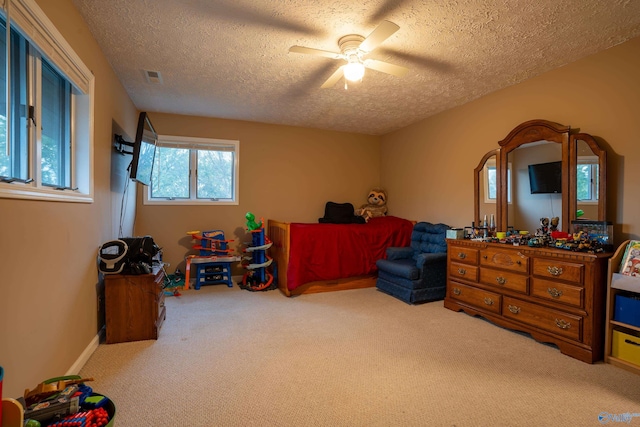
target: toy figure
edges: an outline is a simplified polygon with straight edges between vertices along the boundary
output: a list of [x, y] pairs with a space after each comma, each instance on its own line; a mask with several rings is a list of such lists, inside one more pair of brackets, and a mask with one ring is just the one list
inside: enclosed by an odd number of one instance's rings
[[559, 217], [552, 217], [550, 220], [550, 224], [549, 228], [550, 232], [554, 232], [558, 230], [557, 229], [559, 222]]
[[363, 217], [367, 223], [370, 218], [385, 216], [387, 212], [386, 202], [387, 200], [387, 195], [385, 190], [380, 188], [374, 188], [369, 192], [368, 199], [368, 203], [361, 206], [359, 209], [355, 210], [355, 215]]
[[256, 230], [262, 227], [262, 220], [258, 223], [255, 222], [255, 215], [248, 211], [245, 217], [247, 219], [246, 226], [247, 224], [247, 229], [250, 231]]
[[549, 218], [540, 218], [540, 222], [541, 228], [537, 229], [536, 236], [542, 236], [548, 234], [549, 230]]

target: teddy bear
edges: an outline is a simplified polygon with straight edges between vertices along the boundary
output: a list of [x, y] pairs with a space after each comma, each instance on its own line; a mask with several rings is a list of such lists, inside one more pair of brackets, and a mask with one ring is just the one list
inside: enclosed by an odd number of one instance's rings
[[370, 218], [385, 216], [387, 212], [387, 208], [386, 204], [387, 198], [386, 190], [379, 188], [373, 188], [369, 193], [367, 199], [368, 203], [363, 205], [358, 209], [355, 210], [355, 215], [363, 217], [367, 223]]

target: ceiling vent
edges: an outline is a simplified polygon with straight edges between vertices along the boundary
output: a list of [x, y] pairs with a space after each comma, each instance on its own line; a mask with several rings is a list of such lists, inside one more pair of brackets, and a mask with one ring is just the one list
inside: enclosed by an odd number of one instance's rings
[[148, 83], [155, 84], [163, 84], [162, 77], [159, 71], [144, 70], [145, 77]]

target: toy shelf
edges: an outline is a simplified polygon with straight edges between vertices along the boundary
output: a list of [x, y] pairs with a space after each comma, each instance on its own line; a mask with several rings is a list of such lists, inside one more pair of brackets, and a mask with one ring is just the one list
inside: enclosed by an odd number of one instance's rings
[[[640, 375], [640, 348], [638, 344], [640, 340], [640, 326], [625, 322], [616, 320], [616, 301], [618, 296], [626, 298], [640, 298], [640, 278], [620, 275], [618, 271], [620, 265], [629, 241], [625, 241], [618, 248], [612, 257], [608, 261], [607, 305], [606, 316], [605, 352], [604, 358], [605, 362]], [[627, 345], [625, 350], [617, 350], [621, 353], [615, 355], [614, 346]]]

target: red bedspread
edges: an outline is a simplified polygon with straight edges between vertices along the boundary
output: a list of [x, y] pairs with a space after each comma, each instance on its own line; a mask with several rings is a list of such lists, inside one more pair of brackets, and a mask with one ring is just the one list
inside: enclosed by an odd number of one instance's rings
[[413, 225], [411, 221], [391, 216], [372, 218], [367, 224], [354, 224], [294, 223], [290, 224], [290, 256], [287, 274], [287, 286], [290, 291], [305, 283], [320, 280], [332, 280], [375, 273], [377, 269], [375, 264], [378, 259], [386, 258], [386, 248], [394, 246], [409, 246]]

